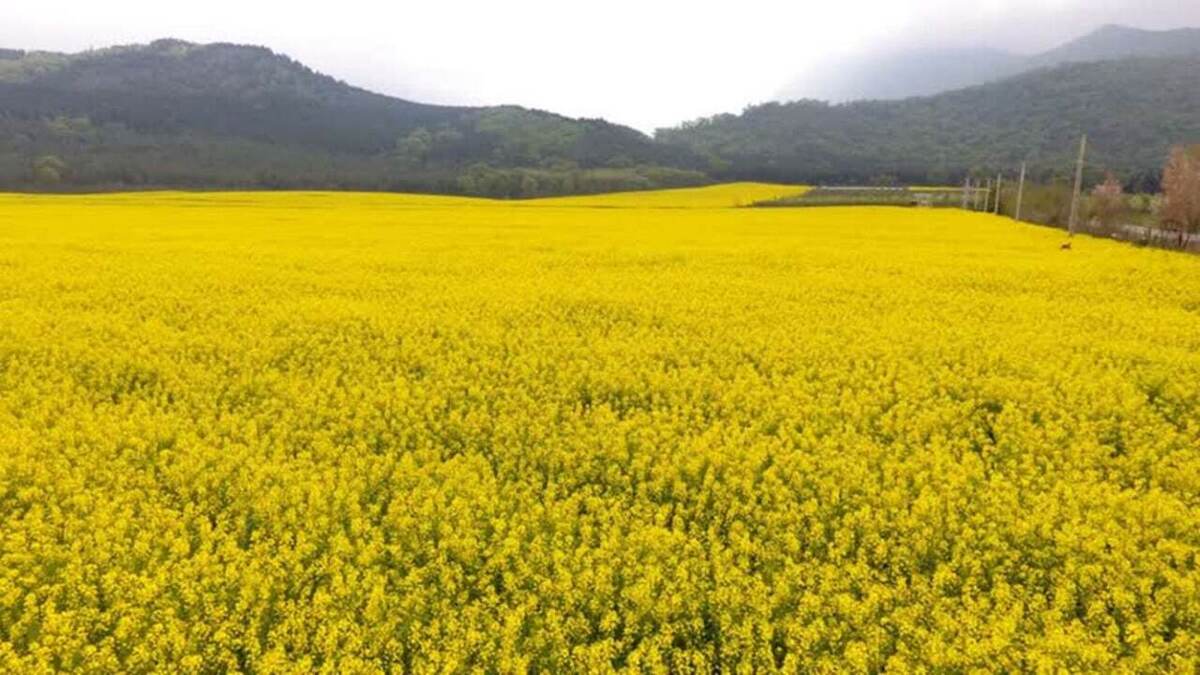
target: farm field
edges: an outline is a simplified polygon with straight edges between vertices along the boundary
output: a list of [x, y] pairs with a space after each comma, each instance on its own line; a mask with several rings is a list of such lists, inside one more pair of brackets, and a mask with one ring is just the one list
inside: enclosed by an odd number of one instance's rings
[[716, 208], [748, 206], [760, 202], [801, 195], [808, 191], [809, 187], [756, 183], [732, 183], [706, 187], [561, 197], [532, 200], [523, 203], [540, 207], [557, 206], [624, 208]]
[[1063, 233], [972, 212], [887, 208], [731, 209], [796, 188], [744, 185], [683, 191], [526, 202], [357, 194], [160, 193], [69, 197], [0, 195], [0, 669], [5, 671], [506, 672], [1089, 671], [1196, 672], [1200, 652], [1200, 258], [1081, 236], [1062, 251]]

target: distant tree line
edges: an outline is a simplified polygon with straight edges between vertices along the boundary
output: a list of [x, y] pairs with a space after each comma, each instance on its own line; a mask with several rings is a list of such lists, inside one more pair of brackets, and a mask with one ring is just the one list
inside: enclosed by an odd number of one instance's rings
[[472, 108], [426, 105], [374, 94], [336, 81], [266, 49], [229, 45], [199, 45], [167, 40], [140, 47], [116, 48], [74, 55], [8, 53], [0, 62], [0, 187], [43, 190], [160, 187], [302, 188], [437, 191], [511, 197], [698, 184], [709, 181], [690, 150], [658, 144], [638, 131], [599, 120], [577, 120], [511, 106]]
[[[1081, 196], [1081, 207], [1077, 225], [1081, 231], [1186, 249], [1196, 243], [1195, 235], [1200, 234], [1200, 145], [1172, 147], [1165, 168], [1142, 179], [1136, 177], [1122, 181], [1116, 174], [1107, 171], [1102, 179], [1085, 180], [1085, 185], [1092, 185]], [[1074, 183], [1064, 176], [1047, 181], [1028, 181], [1021, 194], [1021, 220], [1063, 228], [1068, 227]], [[1018, 186], [1010, 181], [1000, 192], [1000, 212], [1011, 215], [1015, 212]]]
[[[300, 64], [262, 48], [227, 45], [199, 45], [167, 40], [146, 46], [109, 49], [75, 55], [11, 52], [0, 53], [0, 189], [79, 190], [167, 187], [206, 188], [402, 190], [513, 197], [667, 187], [733, 180], [820, 184], [960, 184], [967, 175], [991, 175], [1029, 160], [1031, 181], [1052, 187], [1070, 179], [1072, 149], [1083, 129], [1094, 139], [1093, 165], [1115, 172], [1126, 194], [1154, 194], [1162, 191], [1162, 167], [1171, 143], [1200, 138], [1200, 58], [1137, 59], [1070, 65], [932, 97], [835, 105], [814, 101], [765, 104], [659, 131], [653, 139], [624, 126], [509, 106], [477, 108], [426, 105], [370, 93], [314, 72]], [[1104, 177], [1092, 171], [1090, 184]]]

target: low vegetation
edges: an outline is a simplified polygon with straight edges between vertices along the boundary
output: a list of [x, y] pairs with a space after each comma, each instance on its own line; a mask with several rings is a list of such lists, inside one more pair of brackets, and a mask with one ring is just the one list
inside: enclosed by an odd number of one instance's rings
[[[1118, 177], [1111, 173], [1081, 196], [1076, 229], [1104, 236], [1112, 236], [1141, 243], [1185, 249], [1191, 248], [1196, 242], [1195, 235], [1200, 232], [1200, 169], [1200, 146], [1179, 146], [1171, 149], [1169, 158], [1162, 173], [1161, 193], [1127, 193]], [[1073, 188], [1067, 179], [1060, 179], [1047, 183], [1027, 183], [1020, 197], [1022, 220], [1063, 228], [1068, 228]], [[1000, 214], [1015, 215], [1019, 189], [1010, 180], [1000, 192]]]

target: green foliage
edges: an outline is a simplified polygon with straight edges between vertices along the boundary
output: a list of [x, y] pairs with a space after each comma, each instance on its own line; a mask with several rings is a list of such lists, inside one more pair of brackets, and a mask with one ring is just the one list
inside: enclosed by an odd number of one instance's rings
[[43, 52], [34, 52], [28, 53], [11, 50], [3, 50], [0, 54], [0, 83], [10, 83], [31, 81], [41, 75], [51, 73], [62, 68], [72, 60], [68, 55]]
[[47, 155], [35, 159], [32, 165], [32, 174], [35, 181], [42, 184], [49, 185], [56, 185], [60, 183], [67, 173], [68, 168], [66, 163], [61, 159], [52, 155]]
[[699, 172], [657, 167], [648, 167], [587, 169], [569, 168], [545, 169], [528, 169], [524, 168], [498, 169], [479, 164], [472, 167], [458, 179], [458, 190], [464, 194], [512, 198], [526, 198], [565, 194], [583, 194], [645, 190], [661, 187], [684, 187], [702, 185], [709, 182], [706, 176]]
[[434, 137], [429, 131], [423, 128], [418, 128], [397, 142], [396, 153], [396, 158], [407, 165], [420, 166], [425, 162], [433, 145]]
[[[1064, 228], [1068, 226], [1072, 188], [1064, 179], [1046, 184], [1026, 184], [1022, 200], [1022, 220]], [[1010, 188], [1006, 197], [1011, 197], [1015, 200], [1015, 191]], [[1006, 198], [1001, 201], [1006, 207], [1011, 202]]]
[[[687, 152], [658, 144], [637, 131], [598, 120], [577, 120], [517, 107], [471, 108], [425, 105], [370, 93], [317, 73], [292, 60], [263, 48], [222, 44], [200, 45], [165, 39], [145, 46], [121, 47], [73, 55], [12, 53], [0, 62], [0, 188], [42, 189], [45, 181], [32, 182], [28, 168], [35, 157], [54, 154], [76, 168], [65, 187], [115, 188], [144, 186], [366, 189], [436, 191], [456, 190], [466, 169], [480, 163], [500, 172], [522, 167], [557, 174], [550, 179], [540, 174], [516, 188], [488, 194], [545, 193], [547, 186], [572, 184], [569, 173], [617, 166], [630, 170], [615, 183], [625, 186], [651, 187], [693, 184], [704, 178], [686, 170], [700, 163]], [[639, 167], [678, 166], [689, 176], [685, 181], [668, 170], [663, 185], [645, 183], [654, 172]], [[588, 177], [584, 184], [605, 182]]]
[[493, 136], [500, 140], [495, 151], [497, 159], [506, 164], [535, 166], [548, 157], [568, 156], [579, 141], [585, 130], [582, 126], [565, 118], [531, 115], [525, 110], [513, 107], [503, 107], [482, 111], [477, 117], [475, 129], [479, 133]]
[[[766, 201], [755, 205], [765, 207], [820, 206], [841, 206], [860, 205], [883, 206], [914, 206], [918, 204], [918, 197], [912, 190], [891, 188], [882, 189], [870, 188], [855, 189], [837, 188], [815, 188], [796, 196]], [[946, 193], [953, 194], [956, 198], [958, 193]]]
[[1090, 134], [1090, 164], [1129, 177], [1161, 168], [1171, 143], [1200, 137], [1200, 57], [1139, 59], [1069, 65], [936, 96], [898, 101], [867, 101], [836, 105], [815, 101], [765, 104], [749, 108], [740, 115], [720, 115], [658, 132], [657, 139], [707, 157], [716, 177], [794, 182], [864, 182], [884, 173], [914, 184], [957, 182], [969, 171], [1011, 169], [1028, 159], [1035, 176], [1043, 180], [1068, 173], [1080, 133]]
[[[1088, 184], [1110, 169], [1123, 179], [1129, 192], [1156, 192], [1169, 144], [1200, 138], [1200, 57], [1139, 59], [1072, 65], [928, 98], [833, 105], [815, 101], [767, 104], [658, 131], [657, 141], [627, 127], [515, 107], [472, 108], [425, 105], [370, 93], [323, 75], [265, 48], [165, 41], [72, 54], [0, 52], [0, 189], [125, 189], [133, 187], [304, 188], [455, 192], [504, 197], [694, 185], [713, 178], [791, 183], [958, 184], [967, 173], [990, 175], [1029, 160], [1032, 181], [1049, 182], [1068, 176], [1079, 133], [1086, 131], [1092, 138]], [[30, 169], [36, 158], [53, 155], [72, 168], [55, 180]], [[1046, 219], [1058, 220], [1047, 204]]]

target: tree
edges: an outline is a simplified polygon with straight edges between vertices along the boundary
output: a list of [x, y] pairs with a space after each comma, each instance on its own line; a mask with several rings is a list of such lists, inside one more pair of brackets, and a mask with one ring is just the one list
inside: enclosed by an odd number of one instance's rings
[[1090, 205], [1093, 218], [1098, 221], [1104, 227], [1112, 226], [1125, 214], [1128, 208], [1121, 182], [1111, 172], [1106, 175], [1106, 180], [1094, 188], [1092, 192]]
[[1179, 246], [1186, 247], [1190, 235], [1200, 231], [1200, 144], [1188, 147], [1178, 146], [1172, 149], [1168, 162], [1164, 170], [1163, 181], [1165, 200], [1161, 213], [1163, 224], [1179, 231]]
[[425, 161], [432, 147], [434, 138], [432, 134], [425, 128], [418, 128], [405, 137], [398, 140], [395, 149], [395, 156], [402, 162], [411, 166], [421, 166]]
[[45, 155], [33, 160], [32, 171], [34, 179], [39, 183], [50, 185], [58, 185], [64, 178], [68, 168], [66, 163], [59, 157], [52, 155]]

